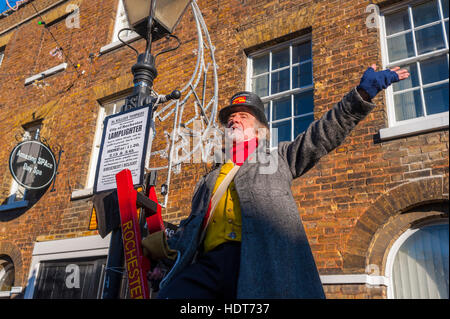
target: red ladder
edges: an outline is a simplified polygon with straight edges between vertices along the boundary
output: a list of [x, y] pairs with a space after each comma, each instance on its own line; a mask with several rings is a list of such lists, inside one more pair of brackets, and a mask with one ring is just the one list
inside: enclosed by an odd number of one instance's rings
[[143, 254], [139, 221], [137, 210], [137, 204], [142, 207], [146, 217], [147, 226], [149, 234], [158, 231], [165, 229], [161, 215], [161, 207], [158, 203], [154, 185], [150, 186], [148, 191], [149, 198], [134, 189], [131, 172], [130, 170], [125, 169], [116, 174], [117, 191], [121, 222], [122, 236], [125, 260], [125, 267], [127, 271], [130, 295], [132, 299], [150, 299], [150, 292], [148, 287], [147, 274], [151, 267], [150, 262]]

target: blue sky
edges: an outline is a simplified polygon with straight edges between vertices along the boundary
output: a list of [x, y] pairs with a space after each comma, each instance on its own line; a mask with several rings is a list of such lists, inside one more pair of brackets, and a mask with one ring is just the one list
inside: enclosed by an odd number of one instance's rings
[[[0, 13], [1, 13], [9, 9], [9, 8], [6, 3], [6, 0], [0, 0]], [[18, 0], [8, 0], [9, 3], [13, 8]]]

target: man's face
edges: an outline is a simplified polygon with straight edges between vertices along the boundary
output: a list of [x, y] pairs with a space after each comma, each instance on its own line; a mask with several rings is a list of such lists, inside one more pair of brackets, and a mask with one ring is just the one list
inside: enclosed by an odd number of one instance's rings
[[252, 139], [256, 136], [256, 129], [255, 131], [256, 123], [256, 118], [250, 113], [243, 110], [232, 113], [228, 118], [226, 128], [227, 136], [237, 143], [245, 141]]

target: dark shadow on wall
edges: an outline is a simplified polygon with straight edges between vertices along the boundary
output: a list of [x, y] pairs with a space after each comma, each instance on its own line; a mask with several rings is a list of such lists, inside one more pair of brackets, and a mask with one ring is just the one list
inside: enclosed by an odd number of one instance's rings
[[[0, 208], [6, 209], [0, 211], [0, 222], [6, 222], [14, 219], [19, 217], [25, 213], [35, 205], [42, 197], [46, 192], [52, 183], [51, 182], [48, 186], [42, 189], [34, 190], [27, 190], [25, 199], [27, 202], [26, 204], [24, 201], [20, 202], [13, 202], [20, 207], [15, 207], [8, 202], [9, 198], [5, 199], [1, 204]], [[26, 206], [21, 207], [20, 203], [22, 203]], [[10, 209], [7, 207], [11, 207]]]

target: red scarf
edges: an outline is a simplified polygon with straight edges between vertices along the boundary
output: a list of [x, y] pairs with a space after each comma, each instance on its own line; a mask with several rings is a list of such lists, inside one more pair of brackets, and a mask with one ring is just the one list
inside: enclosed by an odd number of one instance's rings
[[258, 145], [258, 140], [256, 137], [250, 140], [238, 143], [233, 143], [233, 147], [231, 149], [231, 158], [234, 164], [240, 166], [244, 163], [250, 154], [254, 152]]

